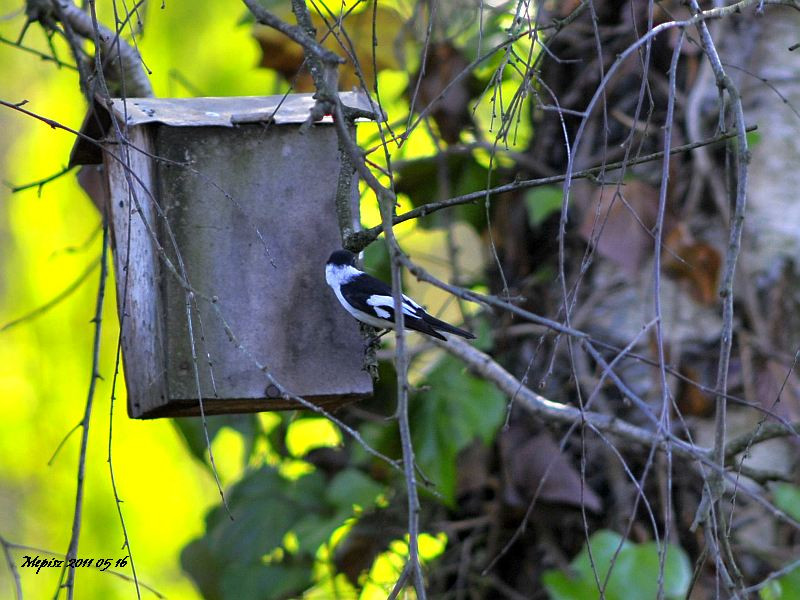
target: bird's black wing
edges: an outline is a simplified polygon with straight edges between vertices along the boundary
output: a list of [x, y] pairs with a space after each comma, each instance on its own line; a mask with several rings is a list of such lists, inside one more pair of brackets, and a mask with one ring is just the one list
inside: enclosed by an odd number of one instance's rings
[[[384, 282], [366, 273], [362, 273], [341, 286], [342, 295], [352, 306], [361, 311], [377, 318], [388, 321], [387, 327], [393, 327], [395, 319], [394, 304], [391, 287]], [[404, 325], [408, 328], [443, 340], [447, 339], [434, 329], [434, 324], [428, 321], [426, 317], [435, 322], [439, 321], [426, 313], [418, 304], [403, 294], [403, 301]], [[453, 327], [444, 323], [443, 329], [447, 331]]]
[[355, 307], [366, 312], [375, 312], [369, 310], [368, 298], [374, 295], [392, 295], [392, 290], [386, 283], [366, 273], [362, 273], [341, 285], [341, 292], [345, 299]]
[[467, 339], [474, 339], [477, 337], [471, 333], [440, 320], [423, 311], [422, 320], [432, 327], [437, 329], [463, 337]]

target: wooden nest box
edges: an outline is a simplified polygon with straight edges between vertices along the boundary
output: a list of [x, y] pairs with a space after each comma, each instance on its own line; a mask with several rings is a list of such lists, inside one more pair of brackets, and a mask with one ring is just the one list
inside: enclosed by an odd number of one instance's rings
[[[106, 110], [96, 108], [84, 124], [84, 131], [94, 129], [104, 151], [82, 139], [73, 150], [72, 164], [103, 164], [101, 185], [112, 228], [113, 250], [129, 415], [135, 418], [199, 415], [198, 387], [206, 415], [304, 408], [284, 396], [265, 371], [288, 392], [328, 409], [372, 394], [372, 380], [363, 367], [364, 345], [357, 322], [343, 311], [325, 282], [324, 267], [329, 254], [342, 246], [335, 205], [340, 164], [336, 130], [328, 118], [301, 132], [314, 101], [308, 94], [284, 96], [215, 98], [114, 100], [110, 110], [128, 137], [127, 153]], [[347, 106], [370, 110], [365, 96], [343, 92], [341, 99]], [[354, 174], [350, 192], [353, 214], [358, 221], [358, 183]]]

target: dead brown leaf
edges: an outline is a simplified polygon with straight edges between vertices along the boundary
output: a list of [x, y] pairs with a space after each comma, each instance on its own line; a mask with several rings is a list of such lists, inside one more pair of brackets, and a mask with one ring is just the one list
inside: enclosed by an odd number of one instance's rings
[[699, 303], [710, 305], [718, 299], [717, 285], [721, 263], [721, 257], [718, 251], [710, 245], [701, 241], [695, 241], [684, 223], [679, 223], [666, 234], [665, 241], [665, 246], [671, 251], [664, 254], [663, 263], [665, 271], [675, 279], [686, 282], [692, 298]]
[[[376, 26], [380, 36], [379, 44], [373, 48], [373, 9], [348, 13], [341, 22], [355, 50], [355, 55], [361, 58], [360, 67], [368, 87], [373, 86], [375, 74], [371, 58], [374, 50], [377, 69], [396, 69], [400, 67], [394, 53], [393, 42], [401, 37], [404, 21], [396, 11], [379, 4], [376, 15]], [[303, 48], [279, 32], [267, 26], [255, 25], [253, 35], [261, 46], [262, 54], [259, 66], [277, 71], [289, 81], [296, 79], [293, 91], [302, 92], [315, 91], [313, 81], [307, 69], [297, 76], [303, 61]], [[339, 69], [339, 87], [343, 90], [361, 87], [355, 66], [334, 34], [329, 33], [322, 45], [348, 60]], [[295, 21], [288, 2], [271, 7], [277, 16], [291, 24]], [[312, 22], [317, 32], [317, 40], [321, 39], [328, 31], [328, 26], [317, 14], [312, 14]], [[335, 31], [347, 48], [347, 42], [335, 27]], [[328, 23], [332, 23], [337, 19], [327, 16]]]
[[617, 186], [604, 186], [596, 189], [583, 204], [583, 219], [579, 228], [580, 235], [588, 242], [594, 244], [597, 252], [618, 265], [632, 278], [637, 275], [641, 266], [652, 253], [654, 243], [651, 231], [656, 221], [658, 205], [658, 190], [644, 181], [634, 180], [620, 187], [617, 194]]
[[598, 513], [602, 511], [602, 502], [595, 492], [581, 480], [581, 476], [566, 457], [548, 431], [531, 436], [526, 428], [514, 425], [500, 436], [500, 448], [504, 475], [503, 498], [506, 503], [516, 507], [526, 507], [540, 486], [538, 497], [540, 501], [577, 507], [584, 506], [589, 512]]
[[[423, 69], [411, 77], [408, 92], [410, 97], [416, 92], [415, 110], [420, 111], [435, 101], [431, 114], [437, 126], [442, 139], [450, 145], [459, 141], [461, 131], [472, 124], [472, 119], [469, 105], [474, 87], [474, 76], [470, 75], [460, 78], [448, 89], [449, 85], [469, 66], [469, 62], [460, 51], [448, 42], [431, 44], [428, 49]], [[438, 96], [447, 88], [442, 98]], [[416, 85], [421, 75], [421, 81]]]

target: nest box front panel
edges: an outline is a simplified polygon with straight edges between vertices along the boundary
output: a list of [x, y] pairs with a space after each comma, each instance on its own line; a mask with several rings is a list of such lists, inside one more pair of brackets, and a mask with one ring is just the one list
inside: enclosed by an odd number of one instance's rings
[[[322, 405], [364, 397], [372, 392], [371, 378], [362, 370], [363, 343], [356, 323], [340, 310], [324, 279], [324, 264], [331, 250], [341, 246], [335, 210], [335, 197], [339, 166], [337, 139], [333, 126], [314, 126], [301, 135], [298, 127], [257, 124], [234, 128], [151, 126], [154, 154], [167, 160], [155, 160], [157, 199], [164, 217], [155, 219], [159, 240], [167, 255], [199, 294], [192, 299], [183, 285], [162, 264], [159, 293], [164, 327], [163, 366], [166, 394], [163, 406], [149, 407], [143, 416], [198, 413], [195, 363], [205, 409], [208, 414], [299, 407], [282, 399], [261, 368], [267, 369], [286, 390]], [[357, 214], [357, 188], [354, 184], [354, 209]], [[187, 302], [191, 307], [191, 329], [188, 322]]]

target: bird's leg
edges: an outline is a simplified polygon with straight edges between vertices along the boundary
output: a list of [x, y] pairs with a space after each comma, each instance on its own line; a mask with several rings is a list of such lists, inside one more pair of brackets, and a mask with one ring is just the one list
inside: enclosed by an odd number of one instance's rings
[[380, 344], [379, 340], [383, 333], [376, 335], [374, 328], [361, 322], [360, 327], [362, 335], [365, 339], [366, 343], [364, 350], [363, 370], [367, 371], [375, 382], [378, 380], [378, 370], [376, 352]]
[[376, 351], [380, 345], [380, 340], [384, 335], [390, 331], [390, 329], [385, 329], [377, 334], [370, 332], [370, 335], [365, 353], [369, 354], [368, 353]]

